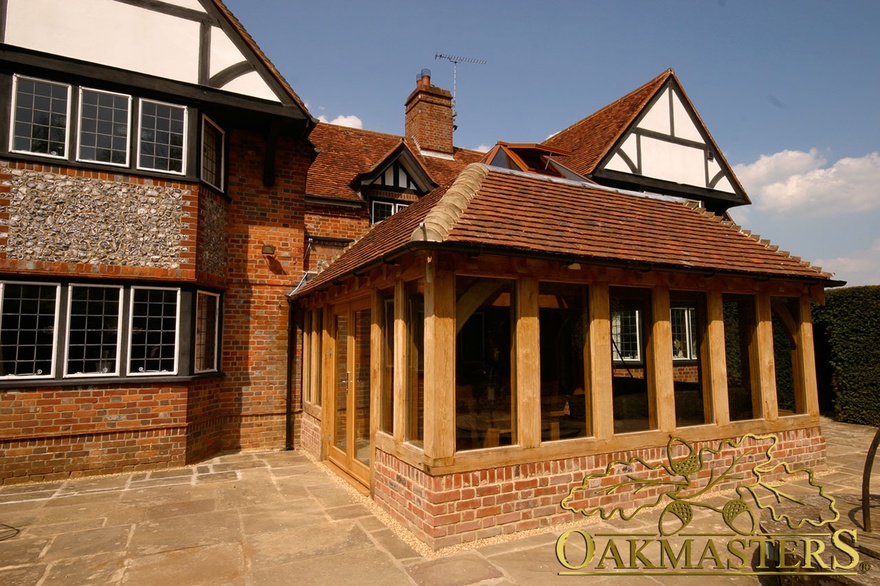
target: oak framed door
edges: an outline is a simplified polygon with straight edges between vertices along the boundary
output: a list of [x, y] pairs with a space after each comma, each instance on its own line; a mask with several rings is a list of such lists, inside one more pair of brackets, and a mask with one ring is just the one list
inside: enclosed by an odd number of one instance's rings
[[333, 357], [333, 386], [330, 398], [330, 437], [327, 454], [330, 460], [362, 483], [368, 484], [371, 461], [370, 414], [370, 360], [371, 356], [370, 335], [372, 318], [369, 300], [334, 306], [332, 312], [335, 353]]

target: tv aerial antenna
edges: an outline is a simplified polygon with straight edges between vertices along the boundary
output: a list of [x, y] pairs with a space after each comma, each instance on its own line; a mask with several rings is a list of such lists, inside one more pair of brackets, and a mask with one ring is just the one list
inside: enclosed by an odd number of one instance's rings
[[457, 85], [457, 65], [461, 63], [484, 64], [488, 63], [484, 60], [437, 53], [435, 56], [435, 60], [440, 59], [445, 59], [453, 63], [453, 90], [452, 94], [453, 112], [453, 120], [457, 113], [455, 110]]

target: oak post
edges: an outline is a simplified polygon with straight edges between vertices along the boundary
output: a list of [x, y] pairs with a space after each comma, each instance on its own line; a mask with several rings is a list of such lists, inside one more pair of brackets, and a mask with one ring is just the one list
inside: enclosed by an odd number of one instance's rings
[[427, 256], [425, 283], [424, 397], [424, 449], [426, 458], [432, 462], [447, 460], [451, 462], [455, 449], [455, 370], [454, 366], [455, 326], [455, 283], [453, 271], [438, 269], [436, 256]]
[[704, 379], [710, 388], [712, 413], [715, 425], [726, 425], [730, 422], [728, 390], [728, 381], [724, 324], [724, 312], [723, 297], [720, 291], [710, 291], [707, 295], [707, 338], [708, 354], [704, 353], [702, 359]]
[[540, 349], [539, 333], [538, 278], [531, 276], [524, 276], [519, 279], [519, 290], [516, 295], [517, 307], [515, 353], [516, 351], [516, 390], [517, 404], [516, 419], [518, 423], [516, 431], [517, 444], [525, 448], [537, 447], [541, 444]]
[[811, 310], [811, 302], [809, 296], [801, 296], [800, 305], [799, 338], [797, 342], [797, 355], [799, 370], [802, 377], [801, 386], [803, 394], [802, 399], [796, 395], [796, 404], [799, 398], [803, 401], [803, 411], [800, 410], [801, 404], [797, 404], [798, 412], [804, 412], [817, 420], [819, 416], [819, 406], [815, 357]]
[[670, 317], [670, 293], [668, 287], [658, 286], [653, 289], [651, 297], [652, 301], [652, 321], [650, 345], [647, 349], [648, 369], [648, 387], [649, 419], [651, 427], [663, 431], [674, 431], [676, 424], [673, 364], [673, 348]]
[[394, 401], [393, 426], [393, 435], [396, 445], [402, 444], [405, 440], [406, 413], [409, 408], [407, 404], [406, 391], [408, 376], [408, 355], [409, 351], [406, 318], [406, 283], [401, 280], [396, 280], [394, 288], [394, 329], [393, 386]]
[[770, 295], [766, 293], [761, 293], [756, 296], [756, 324], [755, 328], [756, 356], [757, 367], [756, 372], [758, 394], [760, 398], [760, 411], [755, 413], [755, 417], [762, 417], [770, 421], [778, 420], [778, 406], [775, 373], [773, 331]]
[[610, 303], [608, 283], [596, 283], [589, 286], [590, 307], [589, 352], [590, 390], [592, 410], [592, 428], [597, 439], [608, 439], [612, 437], [614, 428], [614, 419], [612, 382]]

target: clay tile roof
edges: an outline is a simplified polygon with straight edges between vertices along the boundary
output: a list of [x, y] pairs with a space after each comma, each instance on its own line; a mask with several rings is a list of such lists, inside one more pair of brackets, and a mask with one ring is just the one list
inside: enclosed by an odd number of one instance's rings
[[571, 155], [563, 159], [565, 166], [582, 175], [590, 175], [602, 159], [667, 80], [674, 77], [673, 69], [669, 69], [637, 89], [544, 141], [545, 146], [571, 151]]
[[319, 152], [308, 172], [306, 190], [306, 195], [357, 201], [362, 200], [352, 182], [360, 175], [374, 170], [402, 144], [412, 153], [435, 183], [441, 185], [450, 181], [469, 163], [479, 160], [484, 153], [456, 148], [452, 160], [421, 156], [417, 148], [399, 136], [334, 125], [319, 122], [308, 137]]
[[445, 248], [479, 248], [486, 252], [507, 253], [582, 262], [674, 270], [683, 270], [766, 278], [830, 280], [831, 275], [783, 252], [714, 214], [692, 205], [581, 183], [472, 164], [450, 185], [439, 189], [373, 228], [297, 295], [301, 296], [400, 252], [414, 243]]

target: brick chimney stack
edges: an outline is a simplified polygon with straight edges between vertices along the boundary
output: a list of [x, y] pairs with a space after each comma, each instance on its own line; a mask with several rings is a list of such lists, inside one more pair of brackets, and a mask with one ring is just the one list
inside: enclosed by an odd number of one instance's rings
[[431, 73], [429, 69], [423, 69], [417, 79], [416, 88], [407, 98], [405, 106], [405, 134], [407, 138], [414, 139], [424, 154], [436, 153], [451, 156], [453, 152], [453, 123], [452, 96], [450, 92], [435, 86], [431, 85]]

